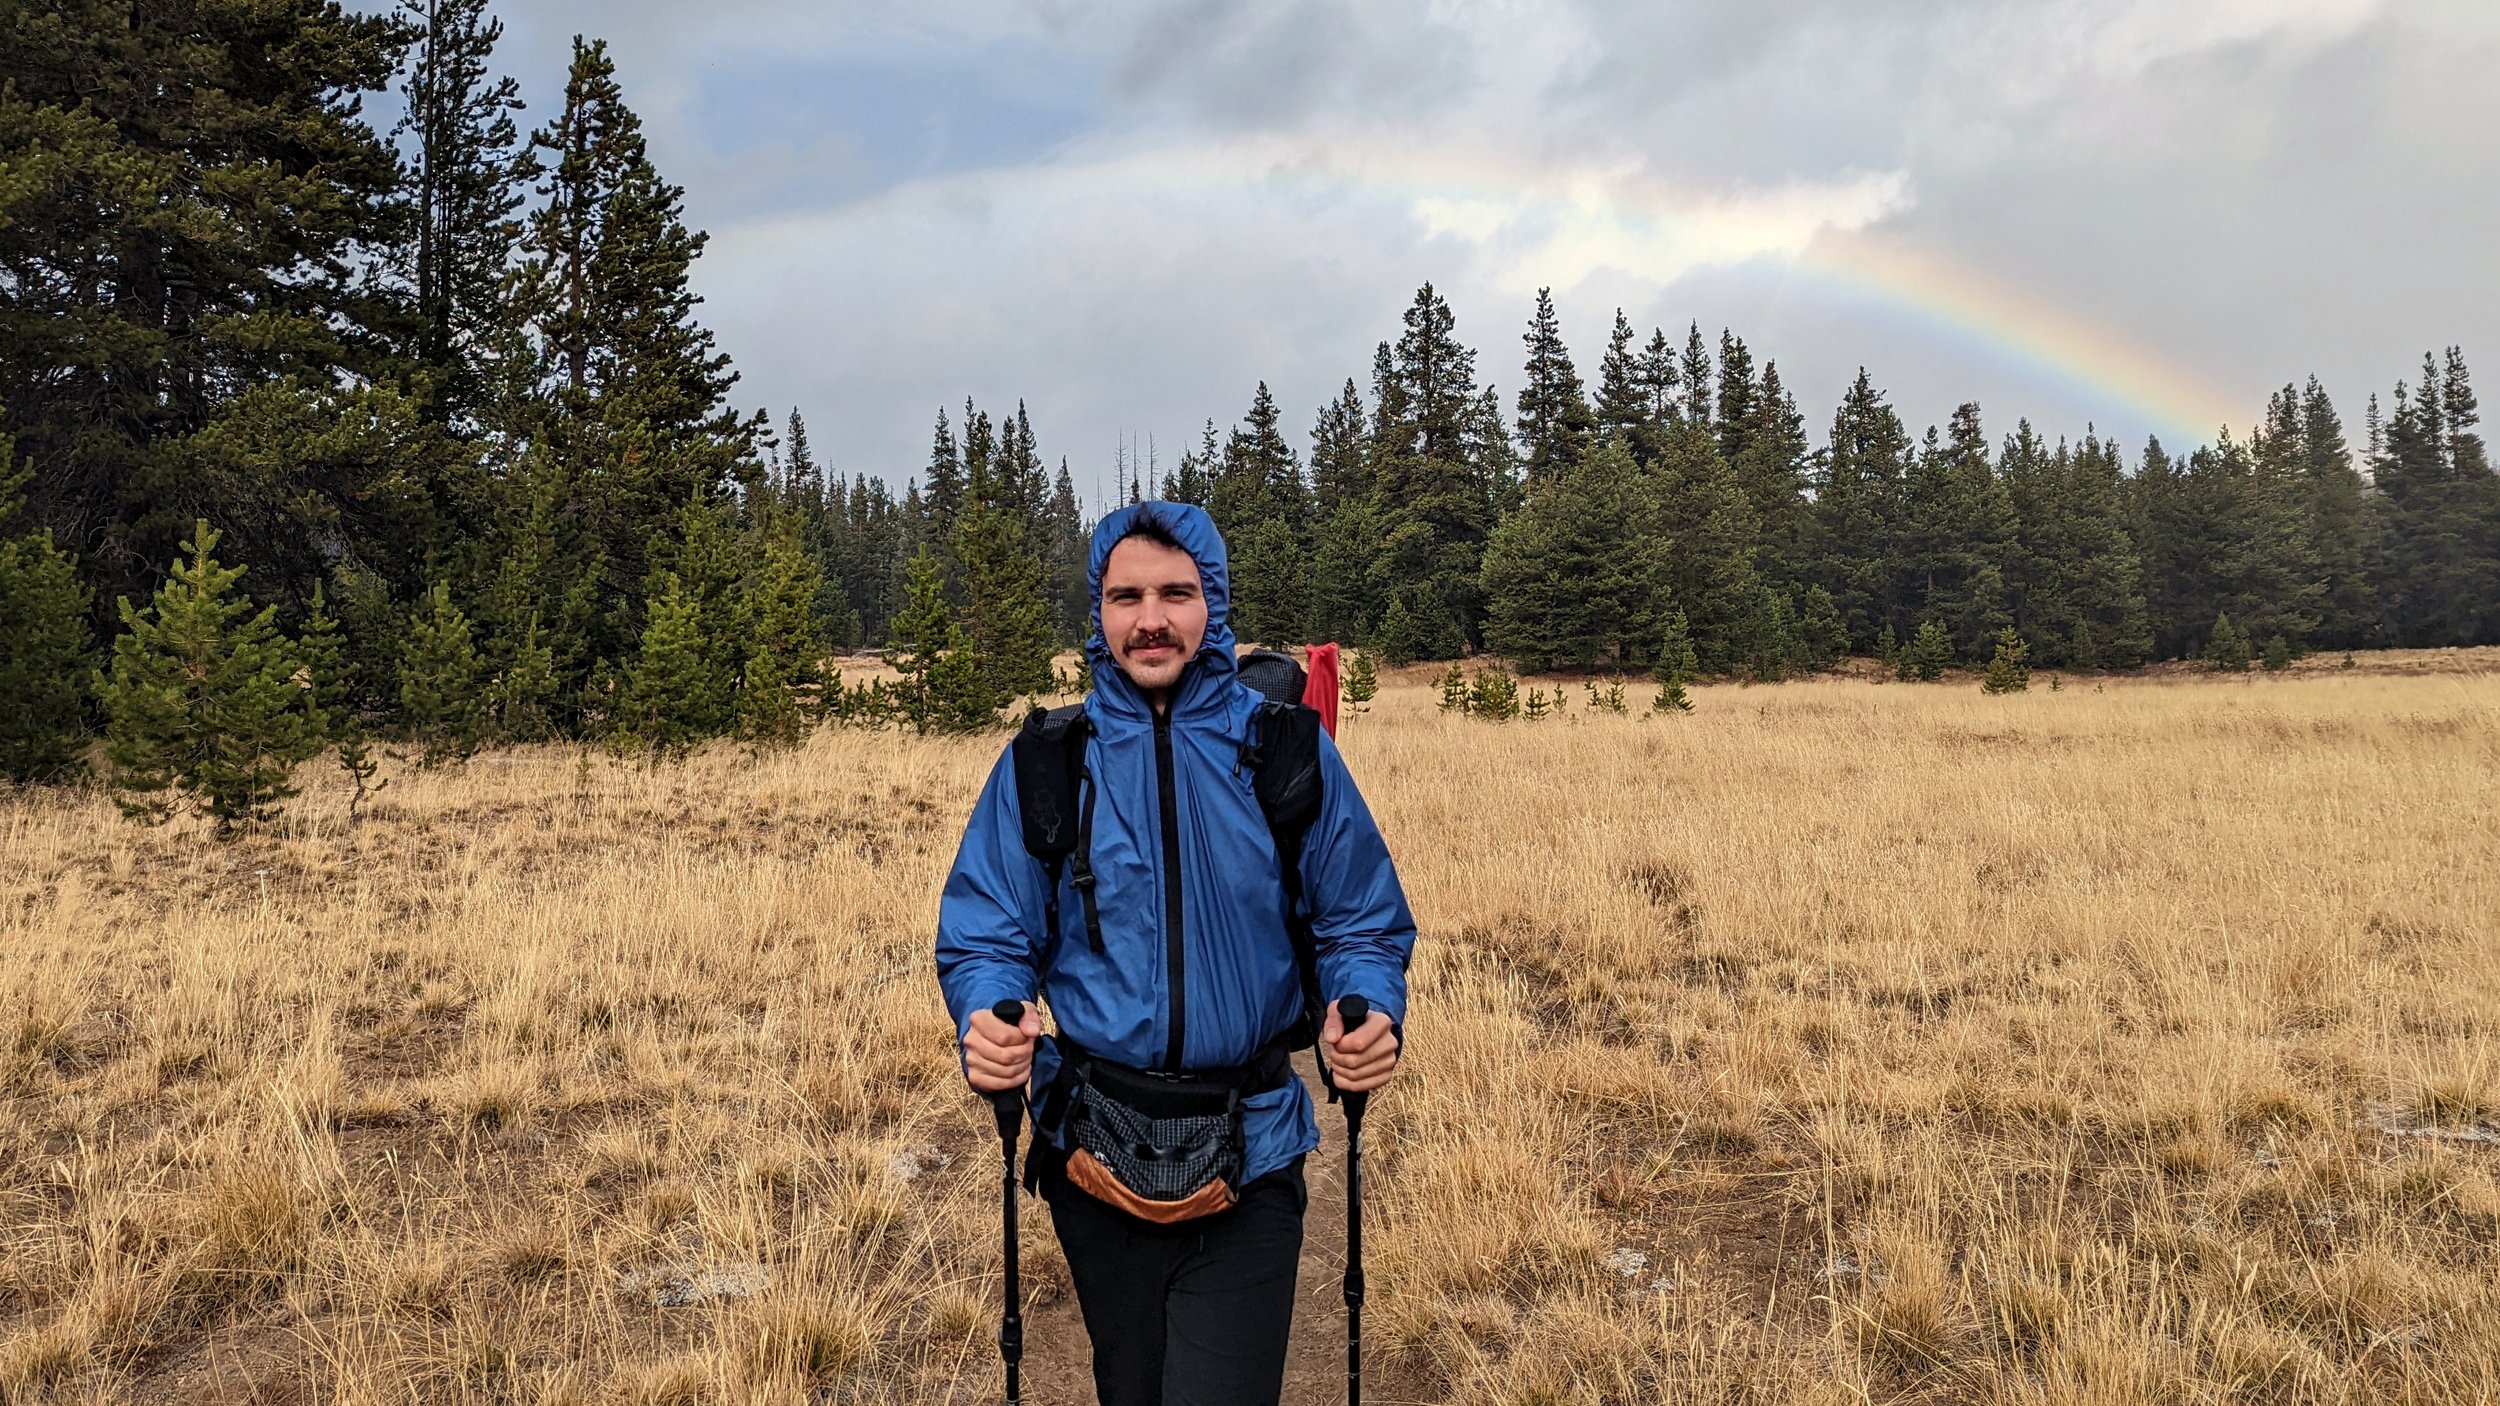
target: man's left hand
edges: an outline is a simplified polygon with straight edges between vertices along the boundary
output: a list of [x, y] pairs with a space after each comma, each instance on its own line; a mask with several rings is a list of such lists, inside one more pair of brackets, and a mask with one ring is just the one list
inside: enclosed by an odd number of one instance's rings
[[1344, 1028], [1336, 1002], [1329, 1005], [1321, 1034], [1334, 1084], [1341, 1092], [1366, 1093], [1385, 1085], [1397, 1071], [1400, 1043], [1388, 1014], [1375, 1008], [1361, 1025], [1349, 1032]]

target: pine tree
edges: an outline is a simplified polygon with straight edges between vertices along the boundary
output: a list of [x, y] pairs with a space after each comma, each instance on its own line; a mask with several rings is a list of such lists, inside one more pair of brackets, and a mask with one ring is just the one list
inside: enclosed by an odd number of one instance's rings
[[1692, 704], [1685, 688], [1686, 683], [1698, 675], [1699, 663], [1682, 611], [1669, 611], [1662, 626], [1660, 649], [1650, 674], [1660, 688], [1653, 700], [1653, 710], [1663, 713], [1691, 712]]
[[622, 724], [617, 733], [618, 745], [628, 750], [649, 749], [664, 758], [682, 757], [701, 741], [721, 734], [729, 706], [728, 689], [708, 660], [701, 633], [699, 602], [672, 573], [662, 571], [653, 586], [640, 648], [627, 673]]
[[487, 14], [487, 0], [399, 0], [398, 11], [416, 28], [417, 38], [403, 92], [407, 106], [392, 135], [407, 138], [413, 150], [408, 195], [414, 228], [408, 273], [420, 327], [415, 357], [430, 378], [424, 396], [432, 412], [445, 419], [463, 419], [477, 411], [489, 395], [489, 369], [481, 364], [504, 328], [502, 285], [521, 226], [516, 217], [527, 172], [512, 114], [522, 108], [517, 80], [492, 75], [491, 60], [503, 23]]
[[2280, 672], [2289, 668], [2296, 657], [2290, 641], [2279, 632], [2267, 640], [2262, 656], [2263, 666], [2267, 672]]
[[210, 815], [222, 837], [241, 823], [266, 822], [293, 793], [292, 769], [320, 748], [320, 731], [295, 649], [274, 629], [275, 607], [255, 608], [234, 590], [245, 569], [225, 567], [212, 556], [220, 535], [196, 521], [186, 560], [178, 560], [144, 613], [124, 599], [118, 604], [126, 631], [115, 639], [110, 674], [97, 677], [97, 690], [108, 715], [107, 750], [122, 811], [142, 823], [161, 823], [186, 806]]
[[2426, 353], [2418, 386], [2398, 384], [2381, 451], [2374, 456], [2376, 543], [2372, 570], [2398, 643], [2411, 646], [2465, 645], [2499, 641], [2500, 637], [2500, 476], [2495, 476], [2478, 432], [2479, 409], [2462, 356], [2452, 347], [2444, 364]]
[[1383, 658], [1393, 666], [1406, 665], [1424, 657], [1425, 645], [1420, 627], [1407, 608], [1405, 594], [1391, 595], [1372, 637]]
[[1466, 713], [1469, 703], [1469, 682], [1461, 665], [1453, 663], [1436, 681], [1438, 692], [1438, 708], [1445, 713]]
[[494, 672], [488, 695], [493, 736], [505, 742], [542, 742], [556, 734], [552, 713], [563, 681], [558, 676], [553, 648], [546, 639], [537, 614], [533, 613], [512, 645], [505, 664]]
[[1368, 653], [1354, 651], [1343, 676], [1342, 691], [1345, 700], [1355, 712], [1367, 711], [1370, 704], [1377, 696], [1379, 685], [1376, 666]]
[[1812, 507], [1814, 580], [1831, 595], [1850, 646], [1870, 645], [1883, 625], [1902, 625], [1909, 619], [1910, 565], [1902, 539], [1903, 498], [1909, 477], [1910, 439], [1897, 416], [1862, 366], [1835, 415]]
[[2151, 646], [2150, 626], [2140, 583], [2140, 567], [2124, 510], [2125, 479], [2117, 449], [2088, 434], [2080, 448], [2060, 444], [2053, 454], [2025, 421], [2005, 443], [2000, 470], [2014, 505], [2020, 534], [2016, 576], [2016, 621], [2040, 662], [2059, 665], [2078, 619], [2088, 624], [2105, 664], [2129, 668], [2143, 659]]
[[895, 621], [894, 665], [903, 677], [896, 690], [901, 717], [921, 733], [971, 731], [995, 721], [994, 696], [975, 659], [971, 644], [944, 597], [942, 565], [924, 545], [908, 568], [906, 605]]
[[1520, 711], [1520, 698], [1516, 680], [1506, 672], [1491, 668], [1479, 668], [1470, 680], [1466, 695], [1466, 710], [1469, 715], [1485, 721], [1501, 723], [1517, 719]]
[[[90, 663], [87, 651], [87, 596], [72, 559], [56, 548], [49, 530], [0, 537], [0, 778], [21, 782], [64, 779], [77, 774], [83, 735], [82, 718]], [[23, 501], [17, 494], [30, 474], [15, 467], [11, 440], [0, 434], [0, 533], [13, 529]]]
[[768, 746], [788, 747], [802, 740], [810, 718], [811, 699], [821, 683], [821, 642], [813, 606], [821, 583], [815, 562], [805, 550], [794, 528], [784, 526], [766, 530], [762, 561], [747, 614], [751, 633], [738, 704], [740, 734], [752, 742]]
[[1280, 417], [1265, 382], [1261, 382], [1247, 417], [1225, 446], [1209, 509], [1233, 547], [1234, 626], [1242, 639], [1284, 644], [1302, 638], [1310, 606], [1309, 570], [1304, 543], [1312, 511], [1311, 496], [1294, 453], [1280, 430]]
[[389, 784], [375, 779], [380, 767], [362, 721], [341, 623], [331, 614], [322, 584], [316, 583], [297, 648], [309, 689], [314, 726], [322, 740], [336, 749], [335, 756], [351, 787], [348, 816], [354, 824], [366, 799]]
[[1705, 667], [1722, 673], [1739, 667], [1740, 640], [1761, 608], [1761, 577], [1755, 566], [1758, 553], [1758, 521], [1730, 466], [1718, 454], [1709, 428], [1687, 420], [1664, 431], [1662, 453], [1654, 471], [1662, 509], [1660, 534], [1674, 546], [1668, 557], [1673, 598], [1688, 614], [1692, 638]]
[[742, 419], [725, 401], [737, 375], [694, 315], [697, 299], [688, 280], [708, 238], [682, 223], [682, 188], [663, 180], [649, 158], [639, 119], [624, 100], [604, 43], [576, 38], [562, 106], [554, 123], [532, 134], [533, 170], [544, 173], [512, 286], [514, 305], [549, 376], [550, 432], [571, 472], [597, 488], [584, 505], [609, 562], [608, 606], [622, 609], [652, 569], [644, 549], [684, 504], [719, 494], [753, 453], [762, 418]]
[[1808, 670], [1824, 670], [1832, 668], [1848, 656], [1850, 649], [1849, 635], [1836, 602], [1831, 594], [1820, 585], [1808, 586], [1797, 598], [1794, 613], [1798, 663]]
[[[1470, 640], [1481, 619], [1479, 584], [1483, 548], [1498, 515], [1497, 481], [1506, 467], [1490, 457], [1507, 451], [1507, 436], [1496, 418], [1489, 435], [1474, 377], [1474, 353], [1455, 340], [1453, 316], [1446, 302], [1426, 283], [1404, 315], [1405, 331], [1383, 363], [1371, 452], [1385, 569], [1393, 586], [1388, 609], [1400, 614], [1395, 648], [1416, 658], [1454, 658]], [[1387, 655], [1392, 647], [1389, 616], [1384, 615], [1380, 644]]]
[[[362, 275], [394, 233], [400, 170], [387, 144], [358, 113], [359, 96], [385, 85], [410, 37], [394, 17], [358, 8], [309, 5], [78, 5], [9, 6], [0, 29], [0, 317], [0, 396], [19, 450], [34, 464], [26, 525], [78, 546], [77, 567], [98, 600], [148, 599], [187, 524], [205, 510], [235, 507], [189, 445], [242, 391], [279, 382], [336, 388], [386, 374], [400, 351], [400, 301]], [[334, 455], [298, 465], [233, 517], [254, 525], [239, 539], [273, 602], [313, 575], [314, 545], [347, 530], [367, 549], [407, 484], [407, 463]], [[283, 548], [305, 567], [299, 576], [276, 570]]]
[[1323, 407], [1313, 427], [1309, 461], [1315, 512], [1324, 519], [1331, 518], [1350, 505], [1370, 503], [1372, 486], [1365, 450], [1364, 408], [1354, 380], [1348, 378], [1339, 397]]
[[2299, 473], [2302, 477], [2312, 559], [2322, 588], [2315, 637], [2320, 646], [2348, 648], [2372, 639], [2376, 603], [2368, 574], [2367, 486], [2355, 466], [2340, 418], [2318, 379], [2312, 375], [2301, 392], [2299, 412]]
[[400, 701], [402, 718], [422, 748], [422, 765], [430, 767], [467, 758], [479, 740], [479, 697], [485, 673], [468, 618], [452, 601], [447, 583], [436, 583], [406, 624], [400, 670]]
[[1897, 641], [1916, 618], [1935, 618], [1947, 626], [1962, 657], [1976, 657], [1997, 630], [2012, 622], [2008, 577], [2019, 537], [2013, 507], [2003, 483], [1995, 475], [1977, 404], [1958, 406], [1941, 441], [1931, 426], [1922, 449], [1911, 458], [1898, 521], [1898, 552], [1894, 578], [1899, 595], [1887, 627]]
[[1897, 675], [1904, 681], [1934, 682], [1954, 663], [1956, 652], [1951, 636], [1940, 622], [1930, 619], [1920, 623], [1910, 643], [1902, 653]]
[[1053, 687], [1052, 663], [1056, 650], [1042, 564], [1025, 545], [1023, 530], [996, 496], [997, 488], [986, 465], [976, 465], [967, 485], [965, 509], [957, 523], [954, 547], [964, 575], [964, 628], [971, 647], [964, 657], [979, 675], [988, 710], [993, 710], [1018, 696], [1045, 693]]
[[2245, 637], [2233, 624], [2226, 613], [2216, 617], [2206, 649], [2206, 659], [2216, 671], [2245, 672], [2251, 661], [2251, 650]]
[[1688, 324], [1688, 336], [1677, 367], [1683, 388], [1683, 422], [1706, 431], [1713, 427], [1712, 387], [1714, 383], [1713, 363], [1697, 322]]
[[[1540, 288], [1530, 326], [1523, 339], [1527, 349], [1525, 383], [1519, 395], [1517, 434], [1529, 486], [1532, 490], [1570, 470], [1587, 451], [1597, 426], [1579, 377], [1561, 337], [1550, 289]], [[1608, 368], [1611, 374], [1613, 357], [1610, 349]]]
[[[1606, 351], [1602, 359], [1593, 412], [1596, 433], [1606, 436], [1620, 435], [1637, 444], [1637, 433], [1653, 424], [1648, 386], [1644, 385], [1643, 362], [1633, 348], [1634, 331], [1621, 308], [1617, 308]], [[1536, 447], [1529, 445], [1529, 457], [1533, 466]], [[1535, 351], [1532, 326], [1531, 353]], [[1535, 381], [1532, 360], [1531, 385]], [[1526, 395], [1523, 391], [1523, 423]], [[1523, 424], [1523, 441], [1528, 438]]]
[[1656, 648], [1661, 615], [1671, 604], [1663, 543], [1657, 535], [1657, 510], [1647, 478], [1638, 470], [1623, 439], [1609, 438], [1575, 464], [1556, 468], [1545, 486], [1497, 527], [1484, 556], [1484, 594], [1488, 604], [1486, 642], [1524, 672], [1540, 673], [1558, 663], [1590, 666], [1647, 661]]
[[2028, 646], [2012, 626], [2000, 630], [1995, 638], [1993, 655], [1989, 663], [1983, 683], [1983, 692], [1993, 695], [2027, 691], [2029, 685]]

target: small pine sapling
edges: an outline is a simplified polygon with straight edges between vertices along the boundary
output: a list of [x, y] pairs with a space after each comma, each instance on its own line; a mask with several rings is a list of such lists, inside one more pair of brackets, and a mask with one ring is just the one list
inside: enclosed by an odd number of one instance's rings
[[2278, 632], [2268, 639], [2262, 655], [2262, 666], [2269, 673], [2279, 673], [2289, 668], [2294, 661], [2294, 652], [2286, 637]]
[[1903, 651], [1896, 674], [1902, 681], [1935, 682], [1954, 661], [1954, 646], [1949, 632], [1937, 621], [1930, 619], [1919, 624], [1910, 645]]
[[1461, 666], [1454, 662], [1439, 680], [1439, 709], [1445, 713], [1465, 713], [1469, 711], [1470, 699], [1468, 683]]
[[1678, 610], [1669, 614], [1660, 651], [1651, 672], [1660, 689], [1653, 699], [1653, 711], [1670, 715], [1692, 711], [1692, 703], [1685, 689], [1685, 683], [1699, 672], [1697, 653], [1691, 641], [1686, 617]]
[[224, 566], [211, 555], [221, 536], [201, 521], [146, 611], [119, 601], [125, 632], [115, 639], [110, 672], [95, 681], [109, 719], [106, 743], [120, 810], [141, 823], [160, 824], [186, 805], [213, 817], [219, 838], [230, 837], [238, 824], [271, 821], [294, 791], [290, 778], [295, 766], [322, 745], [309, 685], [294, 647], [274, 627], [275, 607], [257, 610], [234, 588], [246, 569]]
[[1342, 693], [1352, 711], [1363, 712], [1377, 696], [1379, 685], [1376, 665], [1368, 654], [1359, 651], [1354, 653], [1343, 676]]
[[2214, 670], [2225, 672], [2246, 672], [2251, 662], [2251, 649], [2247, 640], [2232, 623], [2226, 612], [2217, 616], [2205, 656]]
[[335, 747], [335, 756], [351, 787], [347, 819], [351, 825], [358, 822], [362, 805], [389, 782], [375, 780], [380, 764], [355, 706], [340, 623], [330, 612], [323, 583], [316, 583], [298, 649], [312, 692], [312, 704], [322, 736]]
[[1490, 722], [1507, 722], [1519, 716], [1520, 702], [1516, 681], [1508, 674], [1496, 669], [1484, 669], [1477, 672], [1468, 690], [1467, 709], [1474, 716]]
[[[1540, 721], [1548, 715], [1551, 710], [1545, 691], [1540, 687], [1531, 687], [1526, 696], [1523, 709], [1525, 719], [1530, 722]], [[1561, 691], [1558, 686], [1556, 691], [1558, 695]]]
[[2027, 691], [2029, 685], [2028, 646], [2017, 631], [2008, 626], [1999, 630], [1995, 637], [1995, 649], [1983, 682], [1983, 691], [1988, 694], [1997, 695]]

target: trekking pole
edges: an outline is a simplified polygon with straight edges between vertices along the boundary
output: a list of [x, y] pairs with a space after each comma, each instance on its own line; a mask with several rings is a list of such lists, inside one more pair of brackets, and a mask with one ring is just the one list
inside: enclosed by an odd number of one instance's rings
[[[1347, 1233], [1347, 1264], [1342, 1295], [1348, 1313], [1347, 1406], [1361, 1406], [1361, 1318], [1365, 1292], [1361, 1240], [1362, 1218], [1361, 1168], [1362, 1124], [1368, 1093], [1341, 1090], [1347, 1129], [1346, 1168]], [[1352, 1030], [1367, 1021], [1371, 1007], [1362, 995], [1347, 995], [1338, 1001], [1341, 1029]]]
[[[1005, 1370], [1005, 1399], [1009, 1406], [1019, 1406], [1022, 1327], [1020, 1296], [1016, 1151], [1023, 1114], [1022, 1090], [1011, 1089], [987, 1095], [993, 1106], [1001, 1141], [1004, 1167], [1003, 1202], [1004, 1296], [998, 1342]], [[994, 1017], [1011, 1026], [1020, 1026], [1026, 1010], [1023, 1001], [1010, 999], [998, 1002], [990, 1010]]]

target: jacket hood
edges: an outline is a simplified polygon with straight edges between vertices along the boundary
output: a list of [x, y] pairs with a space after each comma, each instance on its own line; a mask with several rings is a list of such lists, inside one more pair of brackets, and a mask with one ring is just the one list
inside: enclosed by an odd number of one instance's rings
[[1088, 586], [1094, 631], [1085, 648], [1098, 694], [1106, 690], [1142, 709], [1145, 700], [1111, 656], [1102, 628], [1101, 609], [1102, 579], [1110, 553], [1142, 516], [1159, 521], [1197, 564], [1208, 612], [1207, 631], [1176, 692], [1176, 704], [1204, 691], [1203, 679], [1230, 679], [1234, 672], [1235, 640], [1229, 625], [1229, 574], [1227, 545], [1210, 516], [1196, 505], [1158, 500], [1126, 505], [1102, 519], [1093, 531], [1089, 555]]

